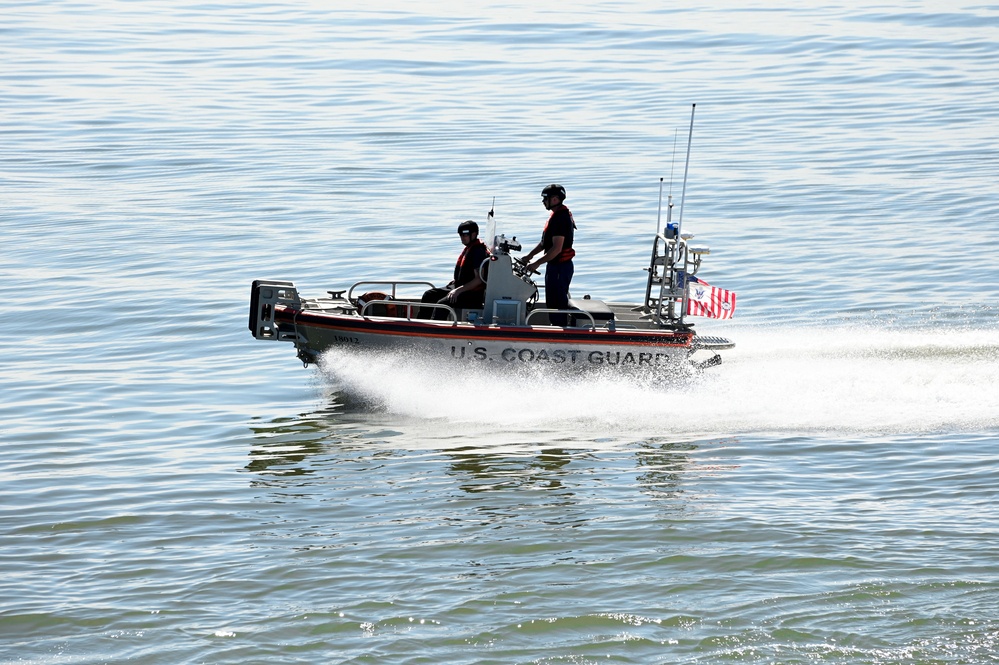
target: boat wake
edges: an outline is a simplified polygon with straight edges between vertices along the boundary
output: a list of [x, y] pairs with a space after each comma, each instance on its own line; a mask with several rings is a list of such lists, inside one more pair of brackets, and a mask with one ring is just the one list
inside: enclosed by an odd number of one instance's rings
[[652, 376], [596, 374], [569, 376], [550, 374], [540, 369], [510, 373], [487, 372], [482, 368], [427, 362], [398, 353], [371, 355], [332, 349], [323, 356], [321, 367], [331, 389], [351, 408], [380, 411], [403, 417], [461, 423], [464, 431], [478, 423], [484, 428], [508, 421], [519, 430], [572, 428], [577, 433], [710, 437], [752, 432], [894, 434], [999, 429], [999, 338], [995, 330], [953, 329], [894, 331], [848, 327], [827, 328], [738, 328], [738, 347], [727, 356], [724, 365], [687, 379], [657, 383]]

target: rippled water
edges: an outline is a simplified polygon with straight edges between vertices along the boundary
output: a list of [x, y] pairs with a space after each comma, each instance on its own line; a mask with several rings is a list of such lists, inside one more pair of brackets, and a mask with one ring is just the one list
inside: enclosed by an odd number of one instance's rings
[[[690, 3], [666, 7], [647, 2], [543, 3], [206, 4], [180, 1], [14, 3], [0, 25], [0, 223], [6, 330], [0, 367], [0, 663], [718, 663], [990, 663], [999, 649], [999, 520], [995, 512], [999, 434], [999, 5], [964, 3]], [[600, 376], [577, 382], [549, 376], [458, 373], [406, 357], [333, 354], [324, 369], [302, 369], [290, 345], [254, 341], [245, 327], [249, 283], [256, 278], [292, 279], [311, 296], [370, 276], [445, 281], [455, 255], [454, 224], [496, 207], [502, 230], [531, 242], [543, 222], [540, 187], [560, 181], [580, 227], [574, 293], [640, 298], [661, 179], [679, 202], [687, 124], [697, 103], [683, 227], [713, 249], [701, 275], [740, 294], [733, 322], [699, 321], [698, 329], [737, 341], [724, 364], [690, 385], [664, 386]]]

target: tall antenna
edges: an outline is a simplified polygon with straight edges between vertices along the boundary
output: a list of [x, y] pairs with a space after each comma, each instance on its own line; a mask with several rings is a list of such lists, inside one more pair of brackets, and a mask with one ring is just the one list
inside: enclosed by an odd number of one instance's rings
[[663, 183], [663, 179], [661, 176], [660, 180], [659, 191], [658, 203], [657, 218], [657, 224], [656, 235], [658, 236], [661, 230], [661, 211]]
[[682, 225], [683, 209], [684, 205], [686, 185], [689, 166], [694, 114], [696, 108], [696, 104], [692, 104], [691, 118], [688, 139], [686, 159], [684, 173], [683, 186], [681, 194], [681, 199], [679, 217], [677, 225], [677, 234], [679, 238]]

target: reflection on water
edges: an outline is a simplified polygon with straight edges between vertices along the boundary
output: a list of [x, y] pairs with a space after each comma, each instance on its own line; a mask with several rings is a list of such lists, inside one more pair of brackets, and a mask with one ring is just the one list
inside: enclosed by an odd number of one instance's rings
[[511, 491], [522, 500], [527, 496], [533, 507], [568, 509], [595, 486], [609, 487], [630, 500], [638, 494], [668, 513], [685, 510], [684, 481], [705, 469], [693, 459], [704, 442], [674, 441], [650, 437], [639, 441], [598, 439], [584, 440], [577, 431], [571, 442], [564, 439], [556, 446], [543, 433], [497, 432], [489, 440], [479, 432], [471, 446], [458, 425], [446, 421], [409, 419], [345, 404], [338, 394], [332, 394], [327, 405], [315, 411], [250, 425], [254, 438], [244, 470], [252, 475], [254, 486], [281, 490], [283, 496], [296, 489], [313, 496], [317, 486], [331, 484], [343, 491], [349, 486], [360, 495], [371, 495], [391, 475], [392, 491], [432, 492], [438, 495], [495, 495], [503, 498], [504, 510], [510, 509]]
[[682, 507], [682, 502], [676, 500], [682, 492], [681, 483], [684, 473], [691, 464], [690, 455], [697, 448], [693, 443], [673, 442], [659, 442], [647, 441], [639, 444], [636, 454], [636, 461], [640, 471], [637, 477], [637, 484], [640, 489], [652, 497]]
[[335, 405], [327, 409], [309, 414], [303, 414], [298, 417], [280, 417], [267, 424], [255, 424], [250, 426], [256, 442], [249, 452], [250, 460], [244, 469], [256, 475], [255, 483], [267, 485], [282, 485], [288, 483], [283, 478], [313, 474], [315, 470], [308, 461], [323, 453], [325, 440], [330, 436], [330, 421], [326, 416], [335, 412]]
[[543, 449], [533, 456], [513, 458], [503, 454], [482, 453], [473, 447], [457, 452], [447, 451], [444, 456], [451, 460], [449, 473], [461, 479], [460, 488], [470, 493], [477, 493], [500, 489], [522, 488], [527, 489], [541, 489], [568, 494], [562, 478], [569, 472], [565, 468], [572, 460], [574, 455], [562, 449]]

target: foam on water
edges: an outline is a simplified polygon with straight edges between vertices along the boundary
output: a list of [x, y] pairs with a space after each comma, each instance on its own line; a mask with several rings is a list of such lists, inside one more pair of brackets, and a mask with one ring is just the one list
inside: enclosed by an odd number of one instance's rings
[[678, 436], [709, 436], [722, 432], [800, 432], [902, 434], [949, 430], [971, 431], [999, 426], [999, 334], [989, 329], [889, 330], [844, 326], [824, 328], [740, 329], [734, 336], [738, 348], [725, 354], [724, 364], [690, 380], [658, 382], [652, 377], [626, 377], [604, 374], [566, 376], [547, 373], [543, 366], [520, 372], [492, 372], [480, 367], [436, 363], [403, 353], [363, 354], [338, 349], [327, 352], [323, 362], [324, 374], [334, 389], [347, 397], [401, 416], [452, 423], [494, 425], [502, 417], [517, 428], [548, 427], [562, 423], [585, 424], [597, 431], [668, 434]]

